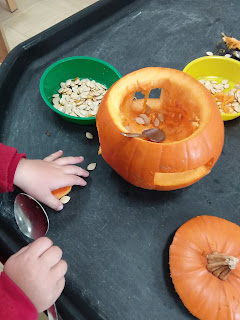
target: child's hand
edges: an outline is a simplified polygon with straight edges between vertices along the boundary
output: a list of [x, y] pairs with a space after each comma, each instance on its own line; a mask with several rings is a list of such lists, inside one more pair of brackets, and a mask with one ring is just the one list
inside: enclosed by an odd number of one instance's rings
[[85, 159], [82, 157], [60, 157], [64, 154], [61, 150], [47, 157], [43, 160], [37, 160], [21, 159], [17, 167], [14, 178], [14, 184], [33, 197], [52, 208], [59, 211], [63, 208], [63, 204], [50, 192], [54, 190], [62, 187], [76, 185], [85, 186], [86, 182], [82, 177], [89, 177], [89, 172], [74, 164], [80, 163]]
[[62, 292], [65, 285], [65, 276], [67, 269], [67, 263], [63, 260], [61, 260], [62, 256], [62, 252], [60, 248], [53, 245], [52, 241], [46, 237], [42, 237], [22, 249], [8, 259], [4, 266], [4, 271], [7, 276], [21, 289], [34, 305], [38, 312], [41, 312], [48, 309], [58, 298]]

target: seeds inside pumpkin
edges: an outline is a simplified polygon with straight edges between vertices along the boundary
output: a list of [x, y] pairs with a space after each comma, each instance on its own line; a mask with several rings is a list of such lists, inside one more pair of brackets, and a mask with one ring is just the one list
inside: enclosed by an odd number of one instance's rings
[[[164, 88], [160, 89], [152, 89], [156, 97], [155, 91], [161, 91], [157, 98], [150, 98], [151, 90], [147, 91], [147, 90], [141, 92], [137, 91], [124, 100], [123, 105], [127, 106], [127, 112], [128, 116], [126, 118], [122, 118], [122, 124], [129, 133], [136, 133], [141, 134], [143, 130], [149, 130], [147, 129], [157, 128], [164, 131], [166, 135], [166, 139], [169, 141], [178, 141], [187, 137], [197, 130], [200, 124], [200, 115], [196, 113], [196, 109], [190, 109], [178, 102], [179, 98], [175, 100], [171, 98], [171, 90], [164, 92]], [[168, 96], [168, 99], [164, 98], [169, 102], [167, 104], [160, 107], [162, 101], [161, 96], [163, 94]], [[135, 119], [135, 124], [131, 121]], [[131, 131], [130, 128], [129, 123], [131, 123]], [[189, 121], [191, 118], [194, 122]]]
[[150, 123], [150, 120], [148, 116], [145, 114], [140, 114], [140, 117], [144, 120], [144, 124], [147, 125], [151, 124]]

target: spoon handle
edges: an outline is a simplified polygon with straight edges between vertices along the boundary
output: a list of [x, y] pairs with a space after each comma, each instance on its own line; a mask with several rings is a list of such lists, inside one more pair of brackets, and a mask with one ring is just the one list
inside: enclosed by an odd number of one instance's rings
[[48, 319], [51, 320], [58, 320], [58, 318], [56, 306], [54, 303], [50, 308], [47, 309]]
[[133, 138], [136, 137], [144, 137], [144, 135], [143, 134], [135, 133], [127, 133], [121, 132], [121, 134], [127, 137]]

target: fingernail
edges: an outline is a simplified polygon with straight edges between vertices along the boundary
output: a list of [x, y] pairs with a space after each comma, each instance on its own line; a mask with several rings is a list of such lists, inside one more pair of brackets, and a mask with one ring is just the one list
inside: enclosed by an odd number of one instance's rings
[[61, 204], [57, 209], [57, 211], [61, 211], [63, 208], [63, 204]]

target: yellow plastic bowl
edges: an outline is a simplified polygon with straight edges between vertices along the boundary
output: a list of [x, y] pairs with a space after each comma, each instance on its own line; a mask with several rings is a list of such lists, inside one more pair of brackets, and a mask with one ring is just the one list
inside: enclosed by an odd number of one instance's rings
[[[186, 73], [198, 80], [202, 79], [211, 80], [220, 80], [227, 79], [229, 80], [230, 88], [225, 91], [228, 91], [235, 87], [236, 84], [240, 82], [240, 62], [236, 60], [222, 56], [206, 56], [193, 60], [182, 70]], [[234, 119], [240, 116], [240, 113], [236, 113], [232, 114], [221, 113], [223, 121], [226, 121]]]

